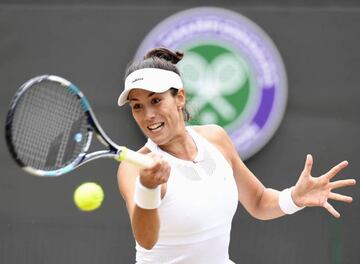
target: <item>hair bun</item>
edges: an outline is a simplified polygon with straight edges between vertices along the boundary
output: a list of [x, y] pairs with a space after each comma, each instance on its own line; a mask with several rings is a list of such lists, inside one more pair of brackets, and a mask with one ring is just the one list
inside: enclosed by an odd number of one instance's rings
[[174, 52], [168, 49], [164, 48], [155, 48], [151, 50], [147, 52], [147, 53], [144, 57], [144, 59], [153, 58], [157, 58], [165, 60], [170, 62], [173, 64], [177, 64], [183, 57], [183, 53], [179, 52]]

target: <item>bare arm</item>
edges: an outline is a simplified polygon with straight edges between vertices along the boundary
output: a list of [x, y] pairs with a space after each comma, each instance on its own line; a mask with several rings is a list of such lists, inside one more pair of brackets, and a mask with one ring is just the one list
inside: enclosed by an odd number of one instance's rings
[[238, 192], [239, 201], [252, 216], [258, 219], [272, 219], [284, 215], [278, 204], [278, 198], [279, 192], [270, 188], [266, 188], [246, 166], [240, 158], [231, 140], [224, 129], [216, 125], [210, 125], [206, 126], [193, 127], [196, 131], [206, 138], [220, 150], [233, 169]]
[[279, 191], [270, 188], [266, 188], [245, 165], [240, 159], [239, 157], [234, 157], [232, 162], [234, 171], [234, 174], [238, 189], [239, 200], [249, 213], [254, 217], [261, 220], [267, 220], [276, 218], [285, 215], [283, 211], [280, 209], [278, 201], [279, 197]]
[[257, 178], [246, 166], [242, 161], [239, 156], [229, 137], [227, 135], [225, 131], [223, 131], [223, 137], [226, 138], [225, 145], [226, 152], [230, 154], [230, 158], [234, 173], [235, 180], [237, 185], [239, 201], [252, 216], [261, 220], [267, 220], [277, 218], [283, 216], [284, 212], [280, 209], [278, 201], [279, 195], [279, 191], [265, 187]]
[[[147, 249], [151, 249], [156, 243], [158, 239], [160, 224], [158, 209], [144, 209], [135, 204], [134, 197], [135, 183], [137, 176], [140, 176], [140, 181], [146, 188], [154, 188], [159, 185], [166, 183], [170, 172], [170, 167], [166, 162], [154, 156], [154, 165], [148, 169], [140, 169], [130, 164], [124, 163], [120, 164], [117, 175], [119, 188], [122, 195], [125, 200], [130, 219], [134, 237], [141, 246]], [[162, 192], [163, 197], [165, 189], [163, 185]]]
[[[233, 169], [238, 191], [239, 201], [251, 215], [258, 219], [264, 220], [273, 219], [284, 215], [284, 212], [280, 209], [279, 202], [279, 196], [280, 192], [270, 188], [266, 188], [246, 166], [241, 160], [237, 152], [225, 130], [220, 127], [213, 125], [205, 129], [198, 129], [198, 132], [204, 136], [218, 148], [229, 162]], [[328, 201], [330, 199], [350, 203], [353, 197], [333, 193], [332, 190], [356, 184], [356, 180], [352, 179], [340, 180], [332, 182], [329, 181], [338, 174], [343, 169], [349, 164], [345, 161], [340, 163], [332, 168], [330, 171], [319, 177], [311, 177], [311, 170], [313, 163], [312, 155], [308, 155], [306, 160], [304, 169], [301, 173], [299, 178], [296, 184], [292, 190], [291, 196], [294, 203], [299, 207], [306, 206], [318, 206], [323, 207], [335, 217], [340, 217], [340, 214], [332, 207]]]

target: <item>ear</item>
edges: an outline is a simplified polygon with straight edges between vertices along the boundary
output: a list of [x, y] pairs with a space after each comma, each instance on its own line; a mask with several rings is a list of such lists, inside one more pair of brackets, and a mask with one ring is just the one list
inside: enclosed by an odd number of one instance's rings
[[179, 89], [177, 94], [176, 97], [176, 102], [178, 109], [182, 109], [185, 105], [186, 101], [186, 97], [185, 90], [183, 89]]

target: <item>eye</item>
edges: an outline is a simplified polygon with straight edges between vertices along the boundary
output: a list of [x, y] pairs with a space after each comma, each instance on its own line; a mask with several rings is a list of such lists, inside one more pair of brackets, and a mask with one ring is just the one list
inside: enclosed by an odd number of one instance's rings
[[151, 104], [156, 104], [160, 103], [161, 99], [157, 98], [153, 98], [152, 100], [151, 98]]
[[136, 103], [132, 105], [132, 109], [135, 110], [137, 110], [141, 108], [142, 107], [141, 104]]

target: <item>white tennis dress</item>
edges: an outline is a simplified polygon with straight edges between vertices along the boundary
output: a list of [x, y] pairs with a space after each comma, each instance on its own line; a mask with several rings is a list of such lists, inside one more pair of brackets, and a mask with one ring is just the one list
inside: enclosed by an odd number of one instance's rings
[[145, 146], [153, 152], [159, 154], [171, 164], [171, 171], [167, 186], [167, 191], [158, 209], [160, 217], [160, 230], [158, 242], [151, 250], [147, 250], [136, 244], [136, 263], [141, 264], [222, 264], [233, 263], [229, 258], [228, 250], [230, 237], [231, 223], [238, 204], [238, 194], [232, 168], [222, 154], [209, 142], [191, 128], [186, 128], [196, 144], [198, 152], [196, 159], [192, 161], [181, 160], [163, 151], [153, 142], [149, 139]]

